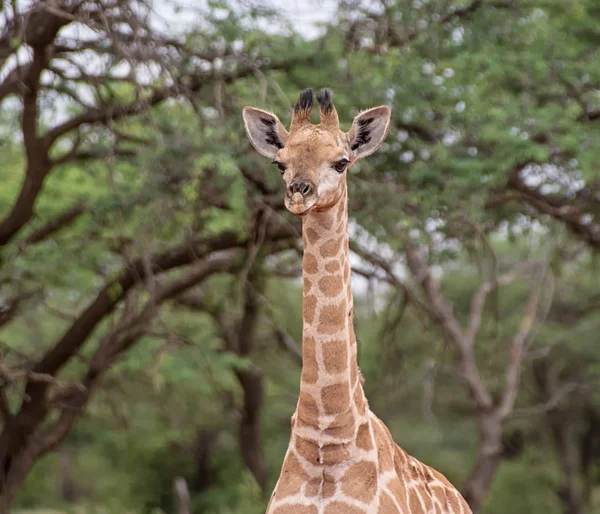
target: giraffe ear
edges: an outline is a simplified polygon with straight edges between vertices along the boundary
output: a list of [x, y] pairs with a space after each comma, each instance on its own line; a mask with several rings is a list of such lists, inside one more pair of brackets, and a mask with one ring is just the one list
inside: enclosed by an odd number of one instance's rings
[[387, 106], [379, 106], [363, 112], [356, 116], [354, 120], [351, 128], [347, 135], [351, 150], [355, 158], [365, 157], [375, 152], [381, 145], [387, 133], [391, 115], [391, 109]]
[[249, 139], [256, 150], [262, 155], [270, 158], [274, 158], [278, 150], [283, 148], [288, 138], [288, 133], [283, 126], [278, 118], [274, 114], [252, 107], [244, 107], [242, 114], [246, 131]]

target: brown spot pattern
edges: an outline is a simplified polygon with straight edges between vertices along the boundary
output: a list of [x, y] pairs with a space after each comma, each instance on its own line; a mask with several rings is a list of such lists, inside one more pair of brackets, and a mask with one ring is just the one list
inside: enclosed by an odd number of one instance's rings
[[337, 415], [332, 423], [324, 431], [327, 435], [341, 439], [348, 440], [354, 435], [354, 431], [355, 421], [354, 416], [351, 410], [350, 410], [345, 413]]
[[327, 466], [332, 466], [348, 460], [350, 456], [350, 453], [345, 444], [332, 444], [323, 446], [321, 450], [322, 452], [322, 463]]
[[356, 445], [363, 450], [368, 451], [373, 448], [373, 443], [370, 432], [369, 427], [369, 423], [363, 423], [359, 428], [357, 434], [356, 441]]
[[304, 292], [305, 294], [310, 292], [312, 288], [312, 281], [309, 279], [305, 277], [304, 280]]
[[343, 284], [342, 277], [338, 275], [331, 275], [323, 277], [319, 281], [319, 288], [324, 295], [331, 298], [337, 296], [341, 293], [343, 288]]
[[327, 505], [324, 511], [325, 514], [364, 514], [364, 510], [349, 505], [345, 503], [336, 501], [331, 503]]
[[281, 476], [277, 487], [276, 496], [277, 499], [281, 499], [298, 493], [303, 484], [308, 478], [308, 476], [295, 456], [290, 453], [286, 458], [282, 468]]
[[394, 456], [395, 456], [396, 467], [398, 470], [400, 466], [404, 465], [407, 461], [407, 454], [401, 449], [396, 444], [395, 448], [395, 452]]
[[433, 497], [431, 489], [427, 483], [424, 483], [421, 490], [420, 495], [425, 506], [425, 512], [430, 512], [434, 509], [434, 505], [432, 497]]
[[314, 320], [317, 301], [315, 294], [309, 294], [303, 298], [303, 316], [304, 322], [311, 325]]
[[306, 237], [309, 243], [313, 244], [319, 239], [319, 235], [317, 231], [309, 227], [308, 227], [305, 232]]
[[392, 494], [393, 494], [397, 501], [406, 504], [406, 497], [407, 499], [406, 491], [406, 487], [404, 483], [399, 479], [394, 479], [388, 484], [388, 488]]
[[334, 216], [327, 212], [322, 214], [324, 215], [319, 216], [318, 222], [324, 229], [328, 230], [332, 228], [333, 222], [333, 217]]
[[364, 461], [352, 465], [344, 475], [342, 479], [342, 491], [348, 496], [366, 503], [370, 503], [376, 494], [377, 486], [377, 469], [374, 462]]
[[364, 416], [366, 412], [366, 400], [364, 396], [362, 389], [357, 387], [354, 394], [354, 400], [357, 410], [357, 411], [360, 416]]
[[347, 369], [348, 356], [346, 343], [341, 340], [331, 340], [333, 341], [324, 342], [321, 347], [323, 356], [323, 360], [327, 373], [332, 374], [341, 373]]
[[332, 497], [336, 493], [337, 487], [335, 480], [333, 476], [326, 472], [325, 472], [323, 476], [323, 480], [322, 497], [325, 499]]
[[300, 395], [298, 406], [298, 418], [303, 424], [307, 424], [310, 426], [314, 426], [318, 422], [319, 410], [316, 402], [310, 393], [302, 392]]
[[341, 266], [339, 262], [334, 260], [335, 261], [329, 261], [325, 266], [325, 270], [330, 273], [335, 273], [339, 271]]
[[[379, 507], [378, 514], [397, 514], [398, 510], [389, 494], [385, 491], [380, 497]], [[399, 504], [402, 505], [402, 503]]]
[[346, 411], [349, 408], [350, 400], [349, 388], [347, 383], [341, 383], [323, 387], [321, 391], [321, 398], [324, 410], [326, 414], [333, 414]]
[[337, 220], [339, 223], [342, 219], [344, 215], [345, 211], [345, 202], [340, 202], [340, 205], [338, 209], [337, 216]]
[[349, 263], [346, 261], [344, 265], [344, 279], [347, 284], [350, 277], [350, 270]]
[[296, 449], [299, 454], [305, 459], [313, 464], [318, 464], [319, 458], [319, 447], [315, 441], [310, 440], [297, 436], [296, 439]]
[[358, 367], [356, 354], [354, 353], [351, 358], [350, 367], [350, 382], [353, 386], [355, 385], [358, 378]]
[[446, 492], [446, 505], [449, 512], [460, 512], [460, 504], [459, 499], [456, 495], [449, 492]]
[[381, 441], [377, 435], [375, 435], [375, 439], [377, 442], [377, 448], [379, 467], [380, 472], [390, 471], [394, 469], [394, 464], [392, 455], [390, 455], [388, 445], [385, 441]]
[[[409, 491], [409, 507], [410, 511], [418, 512], [420, 511], [424, 511], [421, 501], [415, 489], [411, 488]], [[453, 509], [449, 512], [458, 512]]]
[[[346, 301], [344, 300], [339, 305], [325, 306], [321, 310], [319, 318], [319, 324], [318, 328], [320, 333], [325, 334], [332, 334], [337, 332], [344, 326], [346, 307]], [[314, 314], [314, 307], [313, 309], [313, 316]], [[315, 303], [316, 305], [316, 298]]]
[[327, 258], [335, 257], [339, 253], [342, 243], [343, 237], [338, 237], [340, 238], [335, 238], [330, 240], [326, 242], [321, 246], [320, 253], [322, 257]]
[[307, 498], [308, 497], [312, 497], [316, 496], [319, 492], [321, 483], [321, 480], [317, 478], [314, 479], [311, 479], [308, 483], [305, 489]]
[[305, 252], [303, 259], [303, 270], [307, 273], [311, 275], [317, 273], [318, 269], [318, 263], [316, 258], [310, 253]]
[[302, 381], [311, 384], [317, 383], [318, 378], [318, 367], [316, 353], [316, 343], [313, 338], [308, 337], [303, 340], [302, 347]]

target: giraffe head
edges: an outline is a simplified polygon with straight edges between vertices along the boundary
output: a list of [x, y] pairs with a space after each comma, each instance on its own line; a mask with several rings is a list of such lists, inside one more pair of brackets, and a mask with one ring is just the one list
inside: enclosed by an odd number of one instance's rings
[[326, 210], [334, 205], [344, 193], [348, 168], [359, 158], [372, 154], [379, 148], [387, 132], [391, 114], [389, 106], [379, 106], [360, 113], [356, 116], [350, 129], [347, 133], [340, 129], [337, 111], [333, 105], [331, 91], [323, 88], [317, 95], [320, 111], [320, 123], [315, 125], [309, 121], [313, 103], [313, 89], [307, 89], [301, 93], [293, 111], [291, 126], [289, 132], [274, 114], [252, 107], [244, 107], [243, 118], [250, 142], [259, 153], [273, 160], [281, 172], [286, 185], [285, 205], [293, 214], [304, 215], [314, 209], [320, 211]]

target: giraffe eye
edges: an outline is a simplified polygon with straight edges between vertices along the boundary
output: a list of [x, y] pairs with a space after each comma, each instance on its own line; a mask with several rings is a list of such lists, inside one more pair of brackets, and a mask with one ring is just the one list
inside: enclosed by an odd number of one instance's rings
[[344, 158], [334, 164], [334, 169], [339, 173], [343, 173], [345, 170], [349, 162], [350, 161]]
[[282, 174], [284, 173], [286, 169], [285, 165], [280, 162], [275, 160], [276, 161], [272, 161], [272, 164], [274, 164], [278, 167]]

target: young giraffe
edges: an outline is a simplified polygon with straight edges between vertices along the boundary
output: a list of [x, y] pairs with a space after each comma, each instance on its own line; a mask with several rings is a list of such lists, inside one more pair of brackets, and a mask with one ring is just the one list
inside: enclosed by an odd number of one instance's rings
[[373, 153], [381, 144], [387, 132], [391, 114], [388, 106], [376, 107], [357, 115], [348, 133], [341, 132], [329, 89], [316, 94], [320, 107], [320, 124], [314, 125], [309, 122], [314, 93], [309, 89], [302, 92], [294, 109], [289, 133], [274, 114], [251, 107], [243, 108], [243, 118], [249, 139], [259, 153], [272, 159], [281, 171], [286, 187], [285, 206], [293, 213], [303, 217], [304, 266], [302, 365], [300, 396], [291, 424], [291, 438], [280, 476], [267, 509], [267, 514], [464, 514], [471, 512], [464, 499], [444, 476], [413, 458], [395, 444], [388, 429], [370, 410], [364, 394], [357, 362], [357, 346], [353, 326], [353, 303], [348, 243], [347, 170], [359, 158]]

